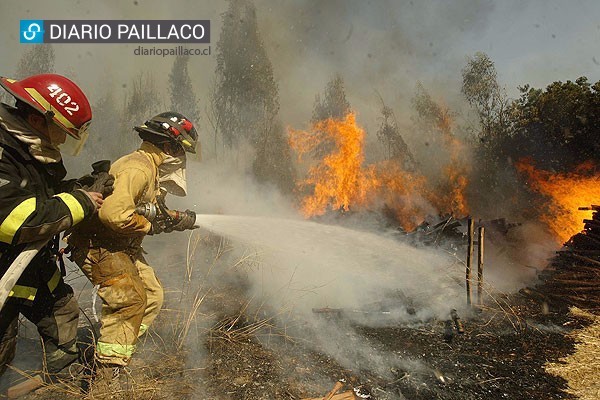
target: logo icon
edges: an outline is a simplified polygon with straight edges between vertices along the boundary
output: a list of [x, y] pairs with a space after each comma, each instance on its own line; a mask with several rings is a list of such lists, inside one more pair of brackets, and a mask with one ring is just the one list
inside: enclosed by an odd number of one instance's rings
[[44, 20], [20, 20], [20, 43], [44, 43]]

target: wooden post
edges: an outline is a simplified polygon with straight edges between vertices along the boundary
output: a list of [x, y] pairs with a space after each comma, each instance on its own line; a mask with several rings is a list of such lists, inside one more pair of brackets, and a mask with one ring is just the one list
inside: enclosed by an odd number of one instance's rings
[[482, 293], [483, 281], [484, 259], [484, 233], [485, 235], [484, 227], [479, 227], [478, 244], [478, 271], [477, 280], [478, 284], [477, 289], [477, 295], [478, 305], [483, 305]]
[[468, 220], [468, 248], [466, 264], [466, 282], [467, 300], [467, 304], [471, 306], [471, 274], [472, 262], [474, 247], [474, 221], [471, 217]]

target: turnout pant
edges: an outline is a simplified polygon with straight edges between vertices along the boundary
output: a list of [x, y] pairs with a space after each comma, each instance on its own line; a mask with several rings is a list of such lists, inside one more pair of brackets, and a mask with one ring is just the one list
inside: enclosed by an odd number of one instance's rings
[[79, 358], [76, 343], [79, 308], [71, 287], [64, 282], [62, 278], [52, 293], [45, 285], [37, 289], [35, 299], [30, 303], [20, 303], [10, 298], [0, 313], [0, 374], [6, 370], [7, 364], [11, 362], [15, 356], [18, 328], [18, 320], [19, 314], [23, 314], [28, 320], [35, 324], [42, 339], [47, 369], [51, 373], [56, 373]]
[[72, 258], [80, 267], [93, 284], [99, 286], [98, 295], [103, 301], [100, 334], [96, 347], [96, 360], [105, 365], [119, 365], [124, 366], [128, 364], [132, 355], [135, 351], [138, 339], [148, 328], [157, 316], [163, 303], [163, 289], [153, 270], [147, 263], [142, 254], [141, 249], [132, 256], [131, 252], [119, 251], [113, 251], [103, 248], [75, 249], [72, 253]]

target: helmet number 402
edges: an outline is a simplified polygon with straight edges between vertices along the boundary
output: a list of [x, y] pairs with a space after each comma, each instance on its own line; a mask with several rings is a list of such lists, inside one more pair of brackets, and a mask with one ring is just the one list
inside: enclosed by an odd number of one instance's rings
[[55, 100], [60, 106], [64, 107], [64, 109], [68, 114], [72, 116], [74, 112], [78, 111], [79, 107], [77, 103], [72, 101], [71, 96], [65, 92], [56, 84], [52, 84], [46, 88], [50, 91], [49, 96], [56, 99]]

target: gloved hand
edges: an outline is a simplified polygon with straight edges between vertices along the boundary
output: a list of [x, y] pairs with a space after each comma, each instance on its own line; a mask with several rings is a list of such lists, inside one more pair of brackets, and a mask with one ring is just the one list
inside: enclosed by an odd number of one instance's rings
[[102, 194], [104, 198], [105, 198], [113, 192], [114, 176], [106, 172], [95, 172], [95, 173], [86, 175], [78, 179], [74, 186], [88, 192], [97, 192]]
[[165, 232], [165, 221], [160, 219], [154, 219], [151, 223], [151, 227], [149, 233], [148, 231], [148, 235], [152, 235], [159, 234]]
[[178, 231], [182, 231], [190, 229], [194, 229], [196, 220], [196, 213], [189, 210], [183, 211], [185, 212], [178, 211], [179, 218], [172, 226], [165, 229], [165, 232]]
[[156, 217], [152, 222], [151, 228], [148, 234], [152, 235], [165, 232], [168, 233], [175, 231], [182, 231], [195, 228], [196, 215], [194, 211], [187, 210], [183, 212], [179, 211], [169, 210], [168, 212], [170, 217], [169, 221], [164, 218]]

